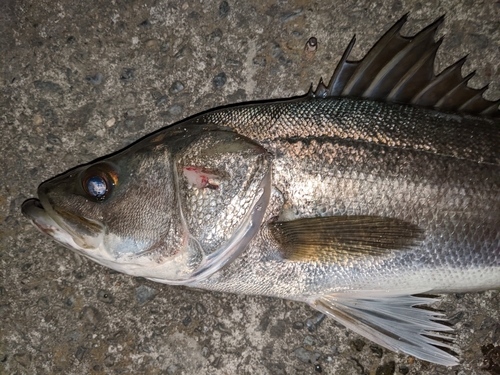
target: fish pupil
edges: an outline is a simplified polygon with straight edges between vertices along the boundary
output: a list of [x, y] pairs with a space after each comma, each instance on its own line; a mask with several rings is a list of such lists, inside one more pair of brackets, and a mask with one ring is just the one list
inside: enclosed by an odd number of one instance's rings
[[90, 177], [87, 181], [87, 190], [90, 195], [97, 198], [100, 198], [104, 196], [107, 190], [107, 186], [105, 181], [102, 177], [98, 176], [92, 176], [94, 177]]

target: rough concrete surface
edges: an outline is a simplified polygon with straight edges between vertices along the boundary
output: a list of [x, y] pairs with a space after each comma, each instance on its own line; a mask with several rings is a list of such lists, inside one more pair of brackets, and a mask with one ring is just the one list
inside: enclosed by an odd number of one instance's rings
[[[500, 297], [498, 291], [447, 296], [440, 306], [455, 325], [462, 363], [453, 369], [437, 366], [382, 349], [302, 304], [267, 298], [219, 294], [159, 284], [113, 272], [62, 248], [39, 233], [21, 216], [20, 205], [26, 198], [34, 196], [39, 183], [70, 168], [119, 149], [146, 134], [201, 111], [235, 102], [294, 96], [302, 93], [321, 77], [328, 79], [353, 34], [359, 39], [352, 55], [358, 58], [403, 14], [410, 11], [410, 19], [403, 31], [412, 34], [444, 13], [447, 17], [439, 35], [446, 35], [437, 63], [440, 70], [469, 52], [464, 74], [477, 69], [472, 85], [477, 88], [491, 82], [487, 98], [500, 98], [500, 5], [493, 0], [370, 1], [366, 0], [268, 1], [97, 0], [93, 1], [0, 0], [0, 158], [0, 374], [309, 374], [499, 374], [500, 323], [499, 319]], [[304, 46], [311, 36], [317, 37], [319, 48], [313, 57], [304, 53]]]

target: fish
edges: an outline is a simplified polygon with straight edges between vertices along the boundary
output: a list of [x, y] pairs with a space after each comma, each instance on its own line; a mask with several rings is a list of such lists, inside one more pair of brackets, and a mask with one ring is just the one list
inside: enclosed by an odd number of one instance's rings
[[29, 198], [20, 209], [35, 227], [62, 245], [106, 267], [131, 275], [170, 285], [180, 285], [220, 292], [268, 296], [303, 302], [385, 348], [446, 366], [459, 364], [452, 331], [444, 313], [428, 307], [447, 293], [477, 291], [500, 288], [500, 102], [483, 99], [484, 90], [467, 87], [471, 76], [461, 77], [464, 58], [435, 76], [434, 63], [441, 40], [435, 41], [436, 31], [445, 19], [441, 17], [412, 37], [402, 36], [400, 32], [407, 19], [407, 14], [394, 24], [360, 61], [348, 60], [356, 38], [350, 42], [327, 85], [321, 79], [316, 88], [299, 97], [233, 105], [210, 110], [159, 130], [114, 153], [68, 171], [39, 185], [37, 198]]

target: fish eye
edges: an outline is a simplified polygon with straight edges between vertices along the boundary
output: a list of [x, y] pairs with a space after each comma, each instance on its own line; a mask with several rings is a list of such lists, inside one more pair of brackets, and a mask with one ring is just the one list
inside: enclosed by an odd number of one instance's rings
[[86, 184], [86, 189], [89, 194], [97, 198], [102, 198], [105, 194], [107, 190], [107, 185], [105, 179], [100, 176], [93, 176], [89, 178], [88, 177]]
[[118, 183], [118, 175], [115, 168], [107, 163], [100, 163], [90, 167], [86, 170], [85, 170], [81, 176], [81, 183], [86, 196], [97, 201], [102, 201], [108, 198], [111, 194], [115, 185]]

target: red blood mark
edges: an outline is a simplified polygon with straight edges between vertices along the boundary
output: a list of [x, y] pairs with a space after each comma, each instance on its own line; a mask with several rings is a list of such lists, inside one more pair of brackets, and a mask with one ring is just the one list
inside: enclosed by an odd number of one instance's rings
[[218, 189], [218, 185], [212, 181], [217, 178], [217, 175], [208, 173], [208, 172], [202, 170], [202, 168], [192, 166], [188, 166], [183, 168], [183, 173], [185, 178], [187, 179], [189, 183], [201, 189], [207, 188], [213, 190]]

